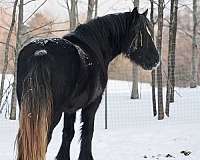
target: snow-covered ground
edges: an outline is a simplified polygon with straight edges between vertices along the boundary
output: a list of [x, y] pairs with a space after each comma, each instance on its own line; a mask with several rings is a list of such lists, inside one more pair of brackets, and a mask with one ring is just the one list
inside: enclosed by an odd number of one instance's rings
[[[95, 130], [93, 142], [93, 152], [95, 160], [158, 160], [166, 160], [170, 159], [177, 160], [199, 160], [200, 156], [200, 138], [199, 134], [200, 128], [200, 88], [193, 89], [185, 88], [176, 88], [176, 93], [175, 102], [170, 109], [170, 117], [162, 121], [158, 121], [157, 118], [153, 118], [152, 113], [151, 92], [151, 88], [149, 84], [140, 84], [141, 99], [137, 100], [130, 100], [131, 83], [118, 81], [109, 81], [108, 86], [108, 130], [104, 130], [104, 98], [97, 113], [95, 125]], [[19, 122], [6, 120], [0, 115], [0, 160], [14, 160], [14, 143]], [[60, 146], [61, 140], [62, 123], [61, 123], [54, 129], [53, 138], [49, 146], [47, 154], [47, 160], [53, 160]], [[76, 130], [76, 134], [72, 144], [71, 153], [72, 160], [77, 160], [79, 149], [79, 116], [77, 116]]]

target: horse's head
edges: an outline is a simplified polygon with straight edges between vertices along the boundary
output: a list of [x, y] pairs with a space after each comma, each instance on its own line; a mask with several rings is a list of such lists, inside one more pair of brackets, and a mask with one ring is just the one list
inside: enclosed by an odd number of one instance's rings
[[142, 68], [146, 70], [150, 70], [158, 66], [160, 59], [159, 54], [155, 46], [152, 38], [150, 34], [152, 32], [152, 28], [153, 28], [151, 24], [147, 18], [147, 12], [146, 10], [143, 14], [139, 14], [137, 8], [135, 8], [131, 13], [131, 17], [132, 21], [130, 22], [130, 26], [127, 37], [128, 37], [128, 45], [126, 51], [126, 55], [133, 61], [137, 64], [141, 66]]

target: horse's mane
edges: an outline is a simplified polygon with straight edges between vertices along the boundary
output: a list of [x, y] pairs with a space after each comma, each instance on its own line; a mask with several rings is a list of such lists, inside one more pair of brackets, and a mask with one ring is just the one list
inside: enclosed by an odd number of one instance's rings
[[[93, 51], [100, 52], [102, 52], [104, 57], [116, 52], [121, 52], [122, 44], [124, 43], [121, 43], [122, 35], [127, 36], [125, 35], [124, 35], [127, 31], [130, 24], [131, 12], [125, 12], [127, 13], [113, 14], [112, 14], [97, 18], [90, 21], [88, 23], [79, 25], [72, 34], [85, 43], [93, 49]], [[113, 46], [117, 46], [118, 47], [113, 47]]]
[[128, 53], [127, 50], [130, 46], [130, 42], [134, 37], [140, 28], [145, 28], [148, 24], [145, 16], [137, 14], [133, 12], [124, 12], [126, 13], [111, 14], [91, 20], [88, 23], [79, 25], [73, 32], [63, 37], [63, 38], [68, 40], [78, 45], [83, 49], [85, 49], [87, 54], [90, 54], [89, 57], [93, 57], [100, 65], [104, 73], [105, 78], [106, 76], [106, 67], [112, 59], [121, 53], [125, 53], [125, 56]]

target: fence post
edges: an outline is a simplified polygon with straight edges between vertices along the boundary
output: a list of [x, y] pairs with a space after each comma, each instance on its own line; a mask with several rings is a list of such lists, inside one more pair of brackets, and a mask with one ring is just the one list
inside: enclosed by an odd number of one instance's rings
[[107, 110], [107, 86], [105, 89], [105, 129], [108, 129], [108, 120], [107, 117], [108, 119]]

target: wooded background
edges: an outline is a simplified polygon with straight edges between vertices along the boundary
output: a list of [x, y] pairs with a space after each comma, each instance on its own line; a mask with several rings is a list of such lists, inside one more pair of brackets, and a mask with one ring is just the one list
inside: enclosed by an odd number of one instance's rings
[[[128, 1], [130, 5], [125, 10], [122, 1], [119, 5], [118, 1], [110, 0], [109, 3], [113, 3], [112, 7], [108, 8], [108, 12], [119, 12], [114, 6], [120, 7], [125, 11], [131, 11], [135, 6], [139, 8], [141, 13], [145, 8], [149, 8], [149, 17], [154, 27], [154, 32], [151, 34], [161, 55], [161, 64], [156, 71], [145, 71], [133, 64], [123, 56], [117, 57], [111, 64], [109, 70], [109, 79], [133, 81], [132, 90], [130, 94], [130, 98], [135, 99], [141, 98], [138, 93], [138, 82], [152, 83], [152, 103], [154, 116], [158, 115], [158, 119], [163, 119], [165, 115], [169, 116], [170, 103], [175, 101], [174, 97], [175, 87], [187, 87], [194, 88], [200, 85], [200, 66], [199, 62], [200, 46], [200, 3], [196, 0], [186, 0], [188, 1], [174, 0], [124, 0], [124, 4]], [[51, 4], [52, 0], [0, 0], [0, 71], [2, 74], [0, 93], [0, 114], [6, 107], [10, 119], [16, 119], [16, 95], [15, 91], [16, 81], [16, 69], [17, 57], [21, 47], [30, 41], [35, 38], [60, 37], [75, 29], [75, 27], [81, 23], [84, 23], [100, 15], [108, 14], [106, 13], [100, 13], [99, 10], [103, 5], [106, 6], [108, 1], [88, 0], [59, 0], [58, 4], [62, 9], [66, 11], [66, 17], [61, 20], [57, 19], [53, 16], [53, 12], [59, 12], [56, 7], [50, 15], [41, 8]], [[6, 74], [12, 74], [14, 78], [10, 82], [9, 87], [5, 89], [4, 85]], [[163, 98], [163, 87], [167, 87], [167, 94]], [[27, 10], [31, 5], [34, 10], [29, 10], [27, 15]], [[9, 94], [11, 94], [11, 103], [9, 103]], [[165, 105], [162, 98], [167, 100]], [[82, 6], [86, 6], [84, 11]], [[158, 88], [158, 92], [156, 95], [157, 90], [154, 88]]]

